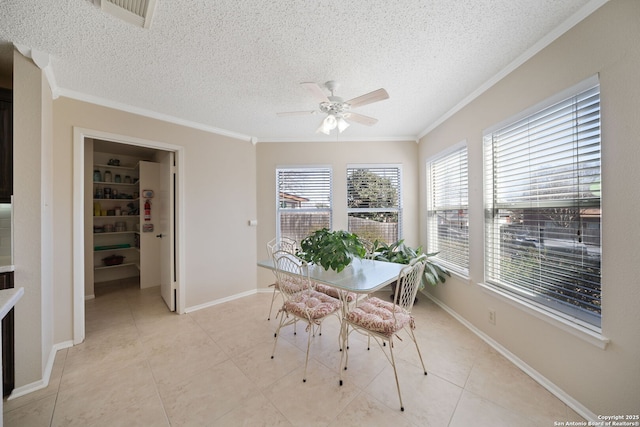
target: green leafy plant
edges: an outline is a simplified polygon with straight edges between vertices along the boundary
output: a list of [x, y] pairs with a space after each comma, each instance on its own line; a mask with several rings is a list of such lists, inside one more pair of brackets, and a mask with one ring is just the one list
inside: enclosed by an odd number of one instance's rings
[[302, 240], [300, 244], [301, 249], [298, 256], [310, 263], [320, 265], [326, 269], [332, 269], [339, 272], [349, 265], [354, 257], [363, 258], [366, 254], [366, 249], [360, 241], [357, 235], [341, 230], [333, 231], [324, 228], [316, 231]]
[[[393, 243], [389, 244], [382, 242], [376, 240], [373, 245], [372, 258], [379, 261], [392, 262], [402, 264], [409, 264], [413, 259], [423, 255], [422, 247], [412, 248], [404, 243], [404, 240], [399, 240]], [[427, 260], [421, 286], [422, 290], [426, 283], [434, 286], [440, 283], [445, 283], [447, 275], [450, 278], [450, 272], [430, 259], [438, 252], [425, 254]]]

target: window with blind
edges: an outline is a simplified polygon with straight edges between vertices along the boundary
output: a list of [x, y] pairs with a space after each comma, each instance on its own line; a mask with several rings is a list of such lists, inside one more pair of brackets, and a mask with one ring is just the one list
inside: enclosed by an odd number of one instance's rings
[[601, 323], [601, 205], [600, 102], [599, 85], [596, 78], [583, 83], [560, 102], [548, 103], [546, 107], [485, 135], [485, 212], [486, 246], [485, 269], [486, 281], [580, 325], [599, 330]]
[[332, 203], [332, 182], [331, 169], [327, 167], [315, 167], [311, 168], [277, 168], [276, 173], [276, 185], [277, 215], [276, 234], [278, 238], [287, 237], [299, 242], [315, 231], [324, 228], [331, 229]]
[[347, 166], [347, 199], [348, 231], [372, 242], [377, 240], [382, 242], [393, 243], [401, 238], [401, 219], [402, 215], [401, 194], [401, 166], [370, 165]]
[[468, 222], [468, 171], [467, 148], [466, 143], [462, 143], [428, 161], [427, 166], [427, 231], [428, 253], [438, 253], [435, 257], [441, 265], [466, 277], [469, 269]]

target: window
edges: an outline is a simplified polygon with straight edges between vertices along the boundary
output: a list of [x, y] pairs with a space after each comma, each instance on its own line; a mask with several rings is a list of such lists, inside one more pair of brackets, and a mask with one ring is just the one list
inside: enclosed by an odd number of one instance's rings
[[331, 228], [332, 201], [331, 196], [331, 169], [326, 167], [316, 167], [314, 168], [277, 168], [276, 173], [276, 185], [277, 215], [276, 234], [278, 238], [287, 237], [299, 242], [318, 229]]
[[485, 134], [485, 221], [486, 239], [485, 278], [488, 283], [497, 286], [567, 319], [597, 331], [601, 324], [601, 227], [600, 180], [601, 156], [599, 84], [596, 79], [591, 79], [561, 98], [532, 114]]
[[464, 276], [468, 276], [469, 262], [468, 229], [468, 172], [467, 149], [466, 142], [455, 146], [450, 150], [436, 157], [427, 163], [427, 231], [428, 253], [438, 252], [436, 257], [440, 264]]
[[401, 220], [402, 216], [400, 175], [402, 169], [398, 166], [347, 166], [347, 197], [348, 231], [372, 242], [376, 240], [392, 243], [401, 238]]

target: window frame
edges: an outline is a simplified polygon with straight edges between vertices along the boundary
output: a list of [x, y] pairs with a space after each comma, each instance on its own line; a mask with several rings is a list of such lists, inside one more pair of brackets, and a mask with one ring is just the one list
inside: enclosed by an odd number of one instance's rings
[[[394, 163], [374, 163], [372, 164], [347, 164], [345, 170], [345, 186], [347, 187], [345, 193], [346, 200], [347, 226], [349, 232], [353, 232], [349, 226], [349, 218], [351, 213], [393, 213], [397, 214], [397, 237], [395, 241], [403, 239], [403, 199], [402, 194], [403, 184], [402, 180], [403, 172], [402, 164]], [[373, 170], [383, 170], [385, 169], [396, 169], [395, 173], [397, 178], [397, 208], [353, 208], [349, 207], [349, 191], [348, 186], [350, 170], [365, 170], [370, 172]], [[393, 241], [388, 243], [395, 243]]]
[[[275, 197], [276, 219], [276, 239], [282, 239], [281, 214], [289, 212], [294, 213], [320, 213], [324, 212], [328, 213], [329, 219], [328, 229], [332, 229], [333, 217], [333, 171], [331, 166], [327, 165], [303, 165], [299, 166], [277, 166], [275, 169]], [[283, 207], [281, 201], [281, 172], [313, 172], [315, 171], [321, 174], [325, 173], [328, 174], [328, 190], [326, 194], [328, 197], [328, 208], [321, 208], [313, 207], [299, 208]], [[300, 238], [294, 239], [300, 244]]]
[[[426, 220], [427, 238], [427, 253], [439, 252], [434, 258], [443, 266], [452, 272], [464, 278], [468, 278], [470, 258], [469, 245], [469, 161], [467, 140], [463, 140], [427, 159], [425, 171], [426, 175], [426, 184], [427, 216]], [[456, 239], [450, 243], [461, 243], [463, 247], [461, 256], [463, 263], [459, 263], [439, 255], [443, 250], [439, 244], [438, 225], [433, 223], [437, 218], [438, 212], [448, 212], [453, 210], [465, 210], [467, 226], [466, 240]], [[434, 186], [439, 186], [438, 178], [434, 176], [433, 167], [443, 167], [442, 161], [447, 163], [450, 159], [461, 156], [465, 159], [457, 159], [465, 162], [464, 166], [460, 164], [456, 165], [466, 177], [463, 184], [463, 178], [460, 178], [460, 182], [455, 188], [460, 196], [458, 204], [452, 203], [438, 206], [434, 204]], [[440, 175], [439, 180], [446, 177]]]
[[[483, 154], [484, 206], [485, 217], [484, 246], [485, 253], [484, 268], [484, 286], [493, 289], [500, 294], [506, 293], [511, 298], [526, 306], [532, 306], [551, 317], [597, 333], [601, 333], [602, 311], [601, 304], [599, 315], [595, 313], [589, 313], [581, 307], [573, 307], [569, 304], [560, 300], [537, 295], [523, 287], [497, 279], [489, 270], [496, 268], [489, 263], [497, 261], [491, 258], [491, 251], [495, 249], [496, 232], [491, 230], [499, 226], [499, 220], [489, 218], [495, 218], [501, 209], [517, 209], [525, 204], [509, 204], [496, 201], [493, 165], [493, 158], [489, 161], [488, 156], [493, 156], [493, 135], [498, 131], [514, 125], [528, 118], [532, 118], [538, 115], [543, 111], [572, 98], [576, 98], [585, 92], [594, 88], [598, 88], [598, 161], [600, 181], [602, 176], [602, 133], [599, 80], [597, 75], [583, 81], [488, 129], [483, 132]], [[564, 200], [560, 198], [552, 198], [529, 208], [534, 209], [570, 206], [575, 209], [596, 204], [593, 199], [586, 200], [581, 204], [582, 198], [578, 196], [573, 202]], [[601, 263], [598, 272], [600, 299], [602, 292]], [[599, 248], [601, 252], [602, 221], [600, 215], [599, 220], [600, 241]], [[598, 208], [601, 209], [601, 195], [598, 189]], [[551, 274], [548, 270], [539, 270]]]

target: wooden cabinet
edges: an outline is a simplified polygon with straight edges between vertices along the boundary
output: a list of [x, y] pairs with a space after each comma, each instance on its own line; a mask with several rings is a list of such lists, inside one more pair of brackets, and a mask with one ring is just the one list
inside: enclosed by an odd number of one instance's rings
[[[15, 384], [15, 371], [14, 316], [14, 310], [13, 307], [1, 322], [2, 334], [2, 368], [3, 390], [3, 396], [7, 396], [13, 391]], [[7, 289], [14, 288], [14, 272], [7, 272], [5, 273], [0, 273], [0, 289]]]
[[0, 88], [0, 203], [9, 203], [13, 192], [13, 114], [12, 91], [7, 89]]

